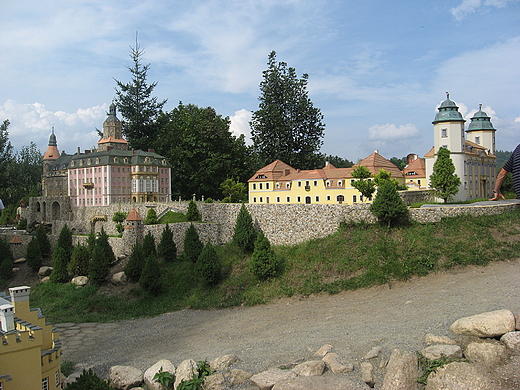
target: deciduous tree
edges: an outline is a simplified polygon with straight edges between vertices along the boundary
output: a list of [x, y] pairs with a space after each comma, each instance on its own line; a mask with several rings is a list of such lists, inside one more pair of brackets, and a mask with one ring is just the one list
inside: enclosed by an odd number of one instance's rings
[[375, 185], [373, 181], [368, 179], [372, 176], [370, 171], [364, 166], [358, 165], [352, 173], [352, 177], [358, 180], [353, 181], [352, 186], [358, 190], [362, 195], [366, 199], [372, 198], [373, 195], [376, 189]]
[[323, 142], [324, 132], [323, 116], [320, 110], [314, 106], [308, 95], [307, 86], [309, 75], [305, 74], [299, 79], [294, 68], [290, 67], [284, 62], [278, 62], [276, 58], [276, 52], [272, 51], [268, 57], [268, 68], [263, 73], [263, 79], [260, 85], [259, 109], [254, 112], [251, 121], [251, 136], [255, 152], [259, 155], [264, 165], [279, 159], [292, 166], [301, 169], [315, 169], [322, 163], [322, 157], [320, 149]]
[[458, 193], [461, 182], [460, 178], [455, 173], [455, 167], [450, 156], [450, 152], [447, 148], [441, 147], [437, 153], [437, 158], [433, 166], [433, 171], [430, 177], [430, 185], [435, 191], [436, 196], [444, 200], [444, 204], [455, 195]]

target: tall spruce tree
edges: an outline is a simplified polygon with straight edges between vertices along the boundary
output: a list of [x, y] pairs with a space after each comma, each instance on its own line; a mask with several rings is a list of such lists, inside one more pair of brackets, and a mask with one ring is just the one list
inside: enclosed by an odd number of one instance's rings
[[79, 245], [73, 248], [71, 259], [69, 263], [68, 268], [69, 273], [73, 276], [88, 276], [88, 269], [91, 256], [91, 252], [87, 246], [83, 245]]
[[209, 240], [199, 256], [196, 265], [196, 272], [202, 279], [205, 284], [210, 285], [216, 284], [220, 281], [221, 275], [221, 264], [217, 252]]
[[135, 244], [133, 246], [132, 251], [129, 257], [128, 263], [126, 265], [124, 269], [125, 274], [131, 282], [138, 282], [141, 276], [145, 261], [145, 255], [142, 249], [142, 245], [136, 240]]
[[40, 225], [36, 231], [36, 235], [35, 236], [38, 241], [38, 242], [42, 255], [47, 255], [51, 253], [51, 245], [49, 240], [47, 234], [45, 227], [41, 223]]
[[72, 231], [69, 229], [67, 224], [65, 224], [60, 231], [56, 244], [56, 248], [63, 248], [65, 251], [65, 255], [67, 260], [65, 266], [67, 266], [71, 258], [73, 249], [72, 236]]
[[145, 150], [154, 144], [158, 133], [158, 128], [157, 119], [161, 112], [167, 100], [158, 101], [157, 97], [152, 96], [153, 91], [158, 82], [147, 84], [147, 75], [150, 65], [143, 65], [141, 62], [144, 50], [140, 48], [136, 35], [136, 40], [135, 47], [130, 47], [130, 54], [133, 64], [131, 67], [127, 67], [131, 74], [131, 81], [126, 83], [116, 80], [116, 97], [115, 101], [123, 117], [123, 132], [127, 140], [132, 148]]
[[459, 176], [455, 174], [455, 167], [450, 156], [451, 152], [447, 148], [441, 147], [437, 153], [437, 158], [433, 166], [433, 171], [430, 177], [430, 187], [434, 189], [436, 196], [444, 200], [444, 204], [455, 195], [458, 193], [461, 182]]
[[322, 157], [320, 149], [323, 142], [324, 132], [323, 116], [320, 110], [314, 106], [308, 95], [307, 86], [309, 75], [305, 74], [298, 79], [295, 69], [282, 62], [276, 61], [276, 52], [272, 51], [268, 57], [268, 69], [263, 72], [263, 80], [260, 85], [259, 109], [253, 113], [251, 124], [251, 137], [254, 149], [258, 154], [264, 165], [279, 159], [292, 166], [301, 169], [316, 169], [322, 162]]
[[200, 221], [201, 217], [200, 213], [196, 204], [193, 200], [190, 200], [187, 210], [186, 217], [188, 221]]
[[173, 262], [177, 260], [177, 248], [175, 243], [173, 239], [173, 233], [168, 224], [167, 223], [162, 233], [160, 242], [157, 249], [158, 255], [168, 262]]
[[200, 240], [199, 235], [196, 229], [193, 224], [191, 224], [186, 231], [184, 241], [184, 250], [183, 255], [184, 259], [191, 262], [196, 263], [197, 260], [204, 246]]
[[154, 296], [156, 296], [161, 292], [162, 288], [161, 281], [158, 275], [160, 275], [160, 267], [155, 254], [150, 254], [145, 260], [144, 269], [143, 267], [142, 273], [139, 280], [139, 284], [141, 288], [149, 293]]
[[93, 249], [92, 254], [91, 260], [89, 266], [89, 275], [90, 283], [96, 285], [100, 285], [104, 283], [109, 274], [110, 270], [109, 262], [105, 255], [102, 245], [95, 245]]
[[269, 240], [264, 234], [262, 230], [260, 230], [257, 236], [253, 253], [250, 260], [250, 270], [259, 280], [266, 280], [275, 276], [281, 271], [282, 266], [282, 262], [276, 255], [272, 249]]
[[27, 265], [31, 268], [32, 271], [37, 272], [42, 265], [42, 254], [37, 237], [33, 237], [29, 243], [27, 247], [27, 251], [26, 256]]
[[68, 255], [65, 248], [58, 246], [54, 249], [53, 258], [53, 269], [50, 276], [50, 280], [55, 283], [64, 283], [68, 282], [68, 275], [67, 268], [69, 260]]
[[249, 252], [253, 252], [257, 233], [253, 225], [253, 221], [251, 215], [243, 203], [237, 217], [234, 229], [233, 240], [234, 243], [243, 250]]
[[143, 252], [147, 258], [150, 255], [156, 255], [157, 251], [154, 238], [150, 231], [149, 230], [145, 236], [144, 236], [142, 244], [142, 248]]

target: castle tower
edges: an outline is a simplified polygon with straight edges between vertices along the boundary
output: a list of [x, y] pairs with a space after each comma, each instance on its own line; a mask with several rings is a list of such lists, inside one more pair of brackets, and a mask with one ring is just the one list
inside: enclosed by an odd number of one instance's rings
[[430, 176], [433, 171], [433, 165], [436, 160], [438, 151], [442, 146], [450, 150], [451, 154], [450, 156], [455, 166], [455, 173], [461, 179], [461, 183], [458, 194], [453, 198], [456, 200], [466, 200], [465, 181], [465, 163], [466, 159], [465, 148], [465, 138], [464, 125], [465, 121], [458, 109], [459, 108], [454, 101], [450, 100], [449, 93], [446, 93], [447, 98], [441, 104], [433, 122], [434, 128], [434, 146], [433, 150], [434, 158], [426, 158], [426, 171], [429, 188]]
[[57, 147], [57, 141], [56, 137], [54, 133], [54, 126], [52, 132], [49, 139], [48, 147], [43, 157], [42, 187], [42, 194], [46, 197], [48, 190], [47, 176], [50, 176], [51, 167], [60, 156], [59, 151]]
[[107, 151], [111, 149], [128, 150], [128, 145], [127, 141], [123, 139], [122, 134], [122, 125], [121, 121], [117, 118], [116, 111], [116, 107], [113, 102], [110, 106], [108, 115], [106, 119], [103, 124], [103, 135], [102, 139], [98, 143], [98, 151]]
[[495, 139], [495, 134], [496, 130], [493, 126], [490, 120], [491, 119], [486, 113], [482, 111], [482, 104], [480, 104], [479, 109], [474, 115], [471, 119], [468, 129], [466, 130], [468, 139], [469, 140], [488, 149], [490, 154], [495, 155], [496, 148]]

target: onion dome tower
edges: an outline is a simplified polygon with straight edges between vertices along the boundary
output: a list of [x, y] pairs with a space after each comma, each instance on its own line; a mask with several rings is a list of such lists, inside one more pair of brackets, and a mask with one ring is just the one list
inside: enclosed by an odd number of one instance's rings
[[127, 141], [123, 139], [122, 134], [122, 125], [121, 121], [117, 118], [116, 111], [116, 107], [113, 102], [110, 106], [108, 115], [106, 119], [103, 124], [103, 136], [99, 142], [98, 140], [98, 151], [107, 151], [111, 149], [128, 150], [128, 145]]
[[471, 119], [471, 122], [466, 130], [469, 140], [477, 144], [481, 145], [489, 150], [489, 154], [495, 155], [496, 148], [495, 139], [495, 134], [496, 130], [493, 126], [491, 122], [491, 118], [482, 110], [482, 104], [480, 104], [479, 109], [474, 115]]
[[50, 166], [61, 156], [57, 147], [57, 141], [56, 137], [54, 133], [54, 126], [52, 132], [49, 139], [48, 147], [43, 157], [43, 172], [44, 174], [50, 170]]
[[449, 99], [449, 93], [447, 92], [447, 99], [440, 104], [438, 111], [433, 122], [434, 128], [434, 141], [435, 153], [437, 153], [440, 147], [444, 147], [450, 150], [452, 154], [457, 153], [463, 153], [465, 149], [464, 120], [455, 102]]

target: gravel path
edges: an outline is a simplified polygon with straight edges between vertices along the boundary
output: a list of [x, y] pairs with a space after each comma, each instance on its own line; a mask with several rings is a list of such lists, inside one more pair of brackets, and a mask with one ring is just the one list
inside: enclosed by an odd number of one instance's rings
[[210, 360], [225, 354], [236, 354], [242, 361], [233, 367], [256, 372], [301, 358], [307, 358], [324, 344], [331, 344], [343, 361], [359, 360], [373, 345], [383, 346], [383, 353], [388, 357], [392, 349], [419, 350], [423, 348], [423, 338], [426, 333], [449, 335], [449, 326], [458, 318], [497, 309], [520, 310], [520, 260], [507, 262], [494, 263], [486, 267], [471, 267], [443, 272], [409, 281], [332, 295], [322, 295], [305, 298], [287, 298], [268, 305], [205, 311], [185, 310], [165, 314], [157, 317], [124, 321], [108, 324], [57, 324], [64, 342], [64, 359], [74, 361], [81, 367], [92, 367], [101, 374], [106, 374], [111, 365], [130, 365], [144, 370], [160, 359], [169, 359], [176, 365], [185, 359]]

